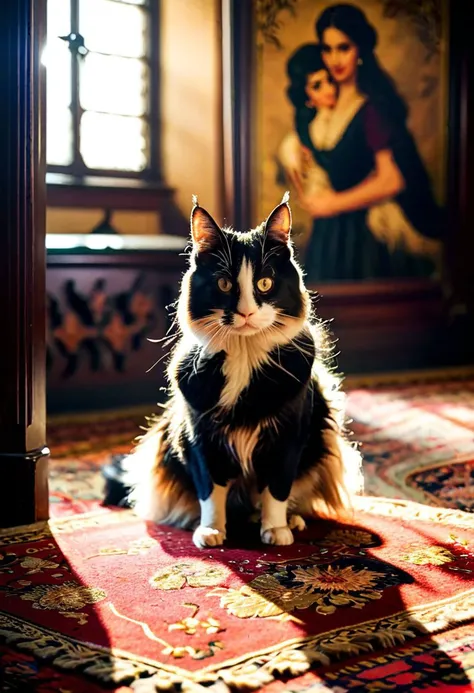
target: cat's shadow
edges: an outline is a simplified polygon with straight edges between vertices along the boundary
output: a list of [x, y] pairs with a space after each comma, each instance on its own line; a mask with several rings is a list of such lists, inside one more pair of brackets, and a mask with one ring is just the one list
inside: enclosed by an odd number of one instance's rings
[[[208, 561], [210, 568], [219, 564], [239, 579], [240, 587], [248, 583], [254, 594], [263, 598], [248, 609], [243, 596], [241, 611], [230, 612], [232, 617], [249, 620], [249, 627], [245, 632], [245, 652], [262, 649], [257, 640], [252, 647], [252, 621], [262, 620], [262, 601], [274, 606], [280, 615], [266, 618], [270, 628], [273, 618], [281, 618], [281, 611], [297, 623], [303, 639], [321, 631], [331, 633], [330, 641], [341, 630], [344, 643], [339, 650], [327, 646], [322, 637], [320, 651], [314, 650], [313, 667], [318, 668], [339, 664], [344, 672], [348, 666], [357, 667], [346, 674], [349, 681], [358, 680], [355, 672], [360, 669], [360, 690], [365, 690], [371, 678], [366, 678], [368, 669], [389, 687], [411, 692], [412, 685], [437, 681], [455, 681], [457, 685], [469, 685], [468, 676], [459, 663], [449, 656], [429, 634], [427, 627], [413, 613], [409, 613], [402, 592], [403, 586], [417, 582], [410, 572], [376, 555], [373, 550], [384, 546], [384, 539], [374, 531], [355, 524], [347, 525], [328, 522], [310, 523], [304, 532], [295, 534], [295, 543], [288, 547], [265, 546], [260, 542], [259, 525], [252, 523], [234, 525], [229, 534], [225, 547], [198, 549], [192, 544], [190, 533], [148, 524], [149, 534], [159, 541], [162, 550], [178, 563], [191, 559]], [[318, 597], [309, 608], [302, 608], [291, 595], [292, 590], [301, 593], [301, 586]], [[385, 618], [377, 608], [381, 599], [389, 594], [390, 605]], [[347, 545], [339, 549], [331, 544], [331, 536], [342, 541], [346, 530]], [[332, 675], [324, 684], [340, 686], [342, 681]], [[326, 629], [315, 623], [315, 607], [319, 619], [328, 621]], [[379, 657], [388, 654], [387, 665], [382, 669]], [[455, 556], [464, 550], [449, 545], [449, 549]], [[405, 687], [401, 686], [400, 671], [404, 672]], [[365, 539], [365, 545], [358, 545], [357, 537]], [[324, 680], [324, 668], [317, 672]], [[219, 608], [227, 607], [223, 598]], [[357, 666], [363, 656], [364, 666]], [[472, 577], [465, 574], [463, 578], [467, 581]], [[436, 565], [437, 569], [443, 570], [444, 565]], [[367, 616], [360, 613], [367, 609]]]

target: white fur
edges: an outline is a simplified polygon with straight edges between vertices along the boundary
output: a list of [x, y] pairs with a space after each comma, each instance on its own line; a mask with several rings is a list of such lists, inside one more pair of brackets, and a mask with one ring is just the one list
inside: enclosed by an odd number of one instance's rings
[[262, 541], [267, 544], [288, 545], [293, 543], [293, 536], [291, 530], [288, 526], [287, 513], [288, 501], [279, 501], [274, 498], [267, 487], [263, 491], [261, 500], [262, 504], [261, 535]]
[[245, 316], [255, 314], [258, 310], [258, 306], [255, 300], [253, 281], [253, 265], [244, 257], [238, 276], [238, 280], [240, 295], [237, 307], [238, 312]]
[[229, 487], [215, 485], [209, 498], [200, 502], [201, 512], [200, 524], [195, 531], [193, 537], [193, 541], [198, 548], [202, 548], [205, 546], [217, 546], [222, 544], [226, 537], [226, 503]]
[[229, 341], [226, 358], [223, 367], [223, 373], [226, 379], [226, 383], [222, 391], [220, 399], [220, 405], [226, 408], [230, 408], [235, 405], [241, 392], [248, 386], [251, 378], [252, 372], [268, 362], [268, 356], [269, 346], [266, 339], [259, 335], [252, 337], [246, 337], [232, 336]]

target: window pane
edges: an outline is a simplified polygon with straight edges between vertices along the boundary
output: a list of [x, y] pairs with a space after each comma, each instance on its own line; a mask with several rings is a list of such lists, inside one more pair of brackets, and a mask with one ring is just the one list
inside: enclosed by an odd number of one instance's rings
[[85, 165], [91, 168], [102, 169], [138, 171], [143, 170], [147, 164], [146, 150], [147, 146], [148, 129], [146, 123], [142, 119], [86, 112], [81, 118], [81, 151]]
[[71, 25], [70, 8], [70, 0], [47, 0], [47, 26], [48, 42], [51, 42], [59, 36], [65, 36], [69, 34]]
[[142, 8], [133, 5], [111, 0], [80, 0], [80, 17], [79, 22], [80, 32], [84, 37], [86, 46], [90, 51], [132, 57], [142, 57], [146, 55], [147, 50], [146, 29], [147, 25], [146, 20], [147, 16]]
[[71, 100], [71, 55], [67, 43], [58, 37], [70, 34], [70, 5], [69, 0], [48, 0], [47, 7], [48, 11], [47, 18], [47, 43], [42, 58], [42, 62], [47, 68], [47, 100], [48, 108], [60, 108], [69, 107]]
[[100, 55], [89, 53], [81, 65], [80, 98], [82, 107], [87, 110], [136, 116], [143, 115], [147, 110], [147, 99], [148, 69], [142, 60]]
[[54, 165], [68, 165], [72, 163], [73, 155], [72, 120], [72, 115], [69, 109], [61, 108], [48, 108], [47, 115], [47, 163]]

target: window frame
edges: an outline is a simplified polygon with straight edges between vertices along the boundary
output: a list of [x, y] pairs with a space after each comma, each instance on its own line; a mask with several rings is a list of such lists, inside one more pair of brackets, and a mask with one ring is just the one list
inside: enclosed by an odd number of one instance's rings
[[[141, 181], [147, 186], [162, 183], [162, 173], [160, 157], [159, 118], [159, 84], [159, 0], [146, 0], [142, 6], [147, 15], [147, 41], [148, 47], [146, 59], [149, 70], [149, 110], [145, 118], [148, 124], [149, 132], [149, 153], [148, 166], [140, 171], [116, 170], [89, 168], [84, 164], [80, 150], [80, 130], [81, 110], [79, 94], [79, 56], [75, 56], [71, 61], [71, 107], [73, 126], [73, 162], [68, 165], [46, 164], [48, 193], [54, 188], [68, 186], [73, 187], [78, 193], [81, 186], [91, 188], [97, 182], [98, 187], [103, 187], [107, 180], [121, 179], [123, 188], [124, 180], [130, 180], [130, 189], [136, 189]], [[79, 34], [79, 0], [68, 0], [71, 8], [71, 33]], [[57, 199], [59, 195], [53, 194], [53, 199]], [[83, 39], [87, 48], [87, 37]]]

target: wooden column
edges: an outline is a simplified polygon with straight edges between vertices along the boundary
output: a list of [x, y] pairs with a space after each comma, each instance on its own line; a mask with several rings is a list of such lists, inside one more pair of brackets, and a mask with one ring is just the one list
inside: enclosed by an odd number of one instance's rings
[[464, 303], [468, 309], [470, 328], [474, 320], [474, 234], [473, 230], [474, 210], [474, 49], [472, 38], [472, 28], [474, 20], [474, 8], [471, 3], [461, 4], [453, 1], [450, 5], [450, 48], [449, 52], [450, 104], [448, 119], [449, 158], [448, 169], [448, 200], [449, 220], [446, 244], [446, 258], [453, 297], [453, 303]]
[[0, 505], [0, 527], [14, 526], [48, 518], [48, 496], [47, 463], [49, 451], [46, 447], [45, 384], [45, 132], [44, 124], [45, 76], [40, 61], [45, 39], [46, 13], [45, 0], [2, 0], [0, 7], [0, 302], [0, 482], [2, 495]]
[[[222, 50], [224, 162], [224, 216], [228, 224], [241, 231], [247, 230], [261, 221], [252, 217], [253, 164], [252, 159], [253, 146], [251, 127], [254, 121], [252, 109], [252, 95], [254, 80], [253, 70], [255, 47], [253, 19], [253, 4], [251, 0], [222, 0]], [[242, 90], [241, 85], [245, 84], [246, 88]]]

